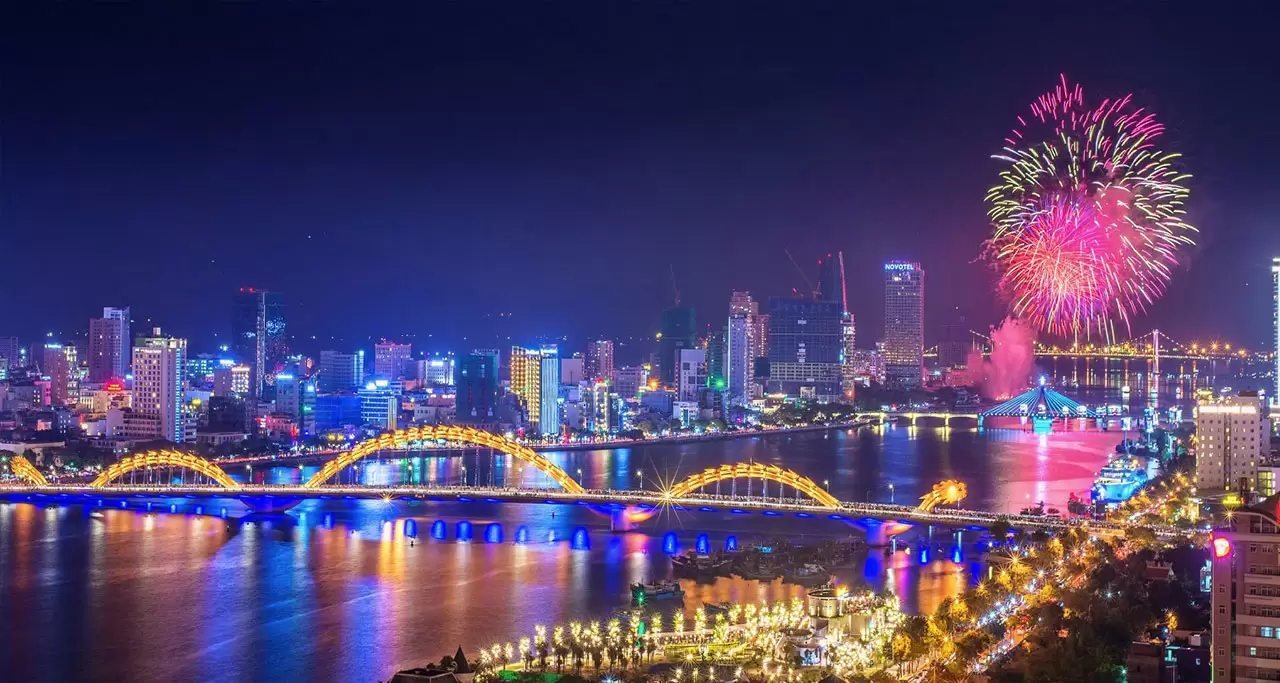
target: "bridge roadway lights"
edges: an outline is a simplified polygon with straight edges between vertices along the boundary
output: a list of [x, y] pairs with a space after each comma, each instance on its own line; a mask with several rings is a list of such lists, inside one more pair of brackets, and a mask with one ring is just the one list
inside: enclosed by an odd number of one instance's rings
[[868, 547], [883, 547], [889, 545], [891, 539], [915, 526], [910, 523], [899, 521], [884, 521], [868, 518], [853, 521], [853, 525], [866, 532], [867, 543]]

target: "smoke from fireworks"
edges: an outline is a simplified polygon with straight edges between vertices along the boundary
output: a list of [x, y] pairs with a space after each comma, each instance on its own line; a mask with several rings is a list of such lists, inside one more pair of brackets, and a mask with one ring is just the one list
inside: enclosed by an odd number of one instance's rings
[[990, 335], [992, 349], [989, 360], [985, 359], [981, 351], [974, 350], [967, 361], [972, 383], [982, 386], [983, 394], [989, 398], [1003, 400], [1023, 391], [1028, 385], [1035, 367], [1034, 345], [1036, 332], [1020, 319], [1006, 318], [999, 327], [992, 327]]
[[1022, 117], [996, 158], [1008, 164], [986, 196], [995, 234], [986, 244], [986, 255], [1000, 274], [999, 290], [1008, 298], [1015, 314], [1056, 336], [1089, 335], [1095, 330], [1106, 339], [1114, 338], [1116, 321], [1128, 328], [1131, 318], [1162, 295], [1181, 251], [1194, 244], [1191, 236], [1197, 231], [1183, 219], [1187, 176], [1172, 166], [1179, 155], [1163, 152], [1155, 144], [1165, 130], [1152, 113], [1133, 106], [1129, 95], [1086, 108], [1081, 86], [1069, 85], [1064, 75], [1056, 89], [1032, 102], [1030, 117]]

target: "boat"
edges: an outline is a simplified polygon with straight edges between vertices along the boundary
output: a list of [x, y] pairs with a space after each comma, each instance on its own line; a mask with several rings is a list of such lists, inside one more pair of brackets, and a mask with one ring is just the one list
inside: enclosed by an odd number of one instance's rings
[[732, 558], [718, 554], [714, 555], [700, 555], [690, 551], [680, 555], [671, 556], [673, 571], [679, 576], [709, 576], [727, 573], [732, 562]]
[[830, 579], [830, 574], [823, 566], [812, 564], [807, 563], [788, 571], [783, 574], [783, 580], [789, 582], [807, 586], [813, 585], [814, 586], [828, 582]]
[[1109, 504], [1125, 502], [1139, 489], [1147, 483], [1148, 479], [1147, 467], [1142, 458], [1125, 456], [1112, 460], [1101, 469], [1092, 489], [1092, 496], [1095, 501], [1100, 500]]
[[704, 603], [703, 606], [704, 611], [709, 615], [720, 614], [728, 614], [731, 609], [731, 603], [726, 601], [725, 602], [713, 603]]
[[633, 584], [631, 588], [632, 604], [636, 606], [642, 606], [653, 600], [674, 599], [683, 599], [684, 592], [677, 581], [661, 581], [641, 584]]

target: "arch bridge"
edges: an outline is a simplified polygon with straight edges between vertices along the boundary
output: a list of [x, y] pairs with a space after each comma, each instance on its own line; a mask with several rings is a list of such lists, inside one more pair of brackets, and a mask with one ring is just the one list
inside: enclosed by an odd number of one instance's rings
[[[762, 480], [762, 496], [768, 498], [767, 482], [772, 481], [780, 484], [778, 498], [782, 498], [783, 486], [791, 486], [798, 495], [803, 492], [822, 506], [836, 508], [840, 506], [841, 502], [810, 479], [791, 470], [782, 468], [776, 465], [765, 465], [761, 463], [738, 463], [732, 465], [728, 464], [706, 469], [700, 473], [694, 474], [673, 486], [663, 494], [666, 498], [682, 498], [708, 486], [715, 485], [718, 493], [720, 481], [743, 479], [750, 481], [756, 479]], [[736, 496], [736, 488], [732, 491]]]

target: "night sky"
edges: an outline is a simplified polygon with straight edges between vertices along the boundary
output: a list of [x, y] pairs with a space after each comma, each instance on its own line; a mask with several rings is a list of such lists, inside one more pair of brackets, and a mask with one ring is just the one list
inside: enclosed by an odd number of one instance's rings
[[843, 249], [860, 347], [881, 336], [883, 260], [919, 259], [927, 270], [927, 341], [954, 315], [965, 314], [979, 330], [1000, 317], [989, 270], [975, 260], [989, 229], [982, 198], [1000, 168], [991, 158], [1017, 115], [1064, 72], [1094, 100], [1132, 91], [1168, 125], [1164, 146], [1183, 153], [1191, 180], [1190, 215], [1203, 234], [1187, 265], [1134, 333], [1159, 326], [1179, 340], [1220, 338], [1255, 347], [1270, 339], [1269, 262], [1280, 250], [1274, 128], [1279, 74], [1272, 18], [1261, 3], [1040, 3], [966, 3], [332, 3], [7, 4], [0, 11], [0, 229], [4, 257], [0, 334], [71, 336], [105, 305], [125, 305], [206, 351], [228, 334], [231, 291], [249, 285], [286, 292], [290, 327], [304, 351], [411, 334], [422, 348], [455, 350], [566, 335], [574, 349], [588, 336], [650, 336], [673, 297], [669, 265], [701, 324], [723, 321], [731, 288], [746, 289], [761, 298], [806, 288], [785, 249], [815, 278], [817, 257]]

